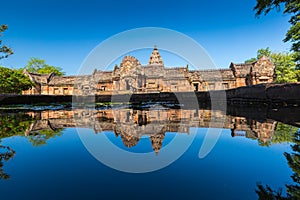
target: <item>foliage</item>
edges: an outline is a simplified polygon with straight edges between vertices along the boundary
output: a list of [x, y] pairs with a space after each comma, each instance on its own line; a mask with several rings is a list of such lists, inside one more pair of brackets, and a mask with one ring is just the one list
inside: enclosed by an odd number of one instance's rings
[[[15, 151], [9, 147], [5, 146], [2, 146], [0, 143], [0, 180], [3, 179], [7, 180], [8, 178], [9, 180], [10, 176], [4, 172], [3, 168], [4, 164], [4, 160], [6, 162], [10, 160], [10, 159], [14, 157], [15, 153]], [[1, 139], [0, 141], [1, 143]]]
[[[9, 137], [19, 135], [24, 135], [24, 134], [29, 128], [33, 121], [33, 120], [29, 115], [25, 115], [20, 113], [15, 113], [17, 114], [0, 114], [0, 139]], [[4, 165], [4, 161], [6, 162], [10, 160], [15, 155], [15, 151], [9, 147], [0, 145], [0, 180], [3, 179], [9, 179], [10, 177], [9, 175], [5, 173], [3, 169], [2, 169]]]
[[23, 113], [14, 113], [12, 114], [0, 114], [0, 139], [9, 137], [14, 136], [21, 136], [28, 135], [28, 139], [32, 144], [34, 146], [38, 146], [44, 144], [46, 144], [47, 139], [53, 138], [59, 135], [61, 135], [62, 128], [56, 129], [43, 129], [36, 131], [29, 128], [35, 123], [34, 119], [28, 115]]
[[299, 78], [300, 70], [297, 70], [296, 67], [296, 63], [294, 62], [295, 58], [295, 54], [293, 53], [272, 53], [271, 56], [271, 58], [273, 62], [276, 67], [276, 78], [275, 82], [279, 83], [294, 82], [300, 81], [298, 78]]
[[258, 60], [255, 58], [249, 58], [251, 59], [247, 59], [245, 62], [246, 64], [255, 62], [256, 61]]
[[62, 70], [62, 68], [53, 66], [46, 64], [46, 61], [42, 59], [36, 58], [30, 58], [30, 59], [25, 67], [25, 69], [29, 72], [31, 72], [43, 74], [48, 74], [54, 72], [56, 75], [61, 76], [65, 74]]
[[52, 130], [44, 129], [37, 131], [32, 131], [31, 132], [30, 127], [35, 121], [33, 118], [26, 114], [22, 113], [15, 113], [11, 114], [1, 114], [0, 117], [0, 139], [9, 137], [14, 136], [21, 136], [28, 135], [28, 138], [31, 143], [35, 146], [40, 146], [38, 145], [46, 144], [47, 139], [53, 138], [58, 135], [60, 135], [60, 132], [64, 129], [58, 129]]
[[[0, 59], [6, 58], [10, 55], [14, 53], [13, 52], [12, 49], [5, 45], [2, 45], [2, 40], [0, 39]], [[1, 33], [8, 29], [8, 26], [6, 25], [0, 25], [0, 37], [3, 35]]]
[[286, 157], [289, 167], [293, 170], [293, 174], [291, 177], [294, 183], [292, 184], [287, 184], [286, 186], [287, 196], [282, 196], [282, 194], [281, 190], [278, 191], [274, 190], [269, 186], [268, 185], [264, 186], [260, 184], [257, 184], [257, 187], [256, 192], [261, 200], [266, 199], [274, 200], [279, 199], [277, 200], [284, 199], [300, 199], [300, 133], [299, 128], [297, 131], [293, 133], [293, 139], [294, 144], [291, 145], [293, 153], [289, 153], [285, 152], [284, 155]]
[[290, 14], [291, 18], [290, 18], [289, 22], [291, 25], [290, 29], [287, 31], [286, 36], [283, 41], [286, 42], [291, 42], [292, 44], [291, 50], [295, 52], [295, 56], [294, 58], [297, 64], [298, 69], [300, 66], [300, 20], [300, 1], [298, 0], [257, 0], [257, 3], [254, 9], [256, 12], [256, 16], [259, 16], [263, 14], [265, 15], [269, 13], [272, 9], [277, 9], [277, 11], [280, 11], [281, 6], [285, 6], [284, 7], [283, 13]]
[[58, 128], [60, 129], [50, 130], [46, 130], [46, 129], [33, 132], [31, 132], [29, 136], [29, 140], [32, 144], [34, 146], [38, 146], [46, 144], [49, 139], [57, 137], [55, 136], [60, 136], [63, 129], [64, 128]]
[[272, 143], [274, 144], [279, 143], [290, 142], [294, 142], [294, 135], [298, 128], [293, 126], [289, 125], [279, 122], [278, 121], [274, 135], [272, 139]]
[[268, 185], [264, 186], [260, 184], [257, 184], [257, 189], [254, 191], [258, 194], [259, 198], [257, 199], [262, 200], [284, 200], [288, 199], [287, 197], [283, 197], [282, 194], [282, 189], [280, 189], [277, 191], [275, 191], [269, 186]]
[[24, 133], [28, 130], [30, 126], [33, 122], [34, 121], [33, 118], [28, 115], [20, 113], [16, 113], [12, 114], [1, 114], [0, 117], [0, 139], [18, 135], [24, 135]]
[[263, 48], [258, 50], [257, 53], [257, 59], [259, 59], [263, 56], [265, 55], [266, 56], [272, 59], [272, 53], [269, 47], [268, 47], [264, 49]]
[[272, 145], [272, 142], [269, 140], [266, 141], [259, 139], [258, 140], [259, 147], [260, 146], [268, 147]]
[[297, 131], [294, 138], [295, 144], [293, 145], [291, 145], [293, 152], [291, 153], [284, 153], [285, 156], [288, 162], [289, 166], [293, 171], [294, 172], [292, 176], [291, 177], [294, 182], [294, 184], [292, 185], [287, 185], [287, 191], [292, 198], [293, 199], [300, 199], [300, 131]]
[[13, 70], [8, 68], [2, 67], [0, 67], [0, 93], [20, 93], [24, 90], [26, 90], [34, 86], [34, 83], [26, 76], [21, 72], [18, 70]]
[[290, 143], [294, 142], [294, 135], [296, 131], [297, 133], [298, 128], [291, 125], [286, 124], [279, 122], [278, 123], [276, 126], [276, 129], [273, 136], [271, 140], [266, 141], [260, 140], [258, 140], [259, 145], [268, 147], [274, 144], [286, 143]]
[[268, 47], [264, 49], [263, 48], [258, 50], [256, 58], [252, 58], [245, 61], [245, 63], [251, 63], [262, 57], [264, 55], [270, 58], [273, 63], [274, 63], [276, 76], [275, 82], [278, 83], [295, 82], [300, 81], [300, 70], [296, 68], [295, 57], [296, 53], [284, 53], [286, 52], [281, 53], [277, 53], [273, 52]]
[[[64, 129], [47, 130], [31, 131], [31, 127], [36, 121], [30, 116], [24, 113], [12, 113], [10, 114], [0, 113], [0, 143], [1, 139], [14, 136], [22, 136], [29, 135], [26, 136], [33, 146], [38, 146], [46, 143], [47, 140], [61, 134], [61, 131]], [[11, 177], [3, 171], [4, 162], [8, 161], [13, 158], [16, 152], [12, 149], [10, 147], [4, 146], [0, 144], [0, 179], [8, 179]]]

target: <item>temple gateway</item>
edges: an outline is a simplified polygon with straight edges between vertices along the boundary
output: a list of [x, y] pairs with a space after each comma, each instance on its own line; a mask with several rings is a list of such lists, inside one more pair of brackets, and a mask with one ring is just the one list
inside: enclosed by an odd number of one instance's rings
[[204, 70], [189, 70], [189, 66], [177, 67], [165, 67], [164, 63], [157, 48], [155, 46], [147, 65], [141, 65], [138, 59], [132, 56], [125, 56], [120, 65], [116, 65], [112, 71], [104, 71], [96, 70], [90, 75], [68, 76], [58, 76], [54, 73], [46, 74], [29, 73], [25, 69], [24, 74], [30, 78], [36, 85], [32, 88], [23, 92], [23, 94], [65, 95], [112, 94], [141, 93], [174, 92], [203, 91], [229, 89], [249, 85], [253, 85], [263, 83], [272, 83], [275, 76], [275, 67], [268, 57], [264, 56], [256, 61], [251, 63], [236, 64], [231, 63], [228, 69]]

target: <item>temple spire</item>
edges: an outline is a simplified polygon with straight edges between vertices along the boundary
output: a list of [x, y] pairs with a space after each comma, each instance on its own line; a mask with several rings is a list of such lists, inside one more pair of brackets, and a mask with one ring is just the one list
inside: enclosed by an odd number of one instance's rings
[[152, 146], [152, 148], [154, 151], [157, 156], [160, 150], [161, 150], [163, 141], [165, 136], [164, 134], [159, 133], [157, 134], [151, 135], [150, 138]]
[[159, 65], [164, 65], [163, 61], [158, 50], [156, 45], [155, 45], [149, 60], [148, 64], [150, 65], [154, 64]]

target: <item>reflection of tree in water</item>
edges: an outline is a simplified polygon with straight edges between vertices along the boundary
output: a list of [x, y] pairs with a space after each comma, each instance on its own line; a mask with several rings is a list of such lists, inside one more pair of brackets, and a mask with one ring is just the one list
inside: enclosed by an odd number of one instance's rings
[[291, 195], [292, 199], [300, 199], [300, 131], [298, 130], [295, 135], [295, 143], [292, 147], [293, 152], [289, 154], [290, 153], [285, 153], [285, 156], [291, 169], [292, 169], [294, 173], [291, 177], [293, 180], [295, 184], [293, 185], [287, 185], [287, 193]]
[[[0, 179], [9, 179], [10, 177], [9, 175], [5, 173], [3, 169], [4, 163], [5, 162], [9, 161], [10, 159], [14, 157], [15, 153], [15, 151], [9, 147], [0, 145]], [[1, 139], [0, 141], [1, 143]]]
[[297, 132], [298, 128], [290, 125], [284, 124], [279, 122], [276, 127], [276, 130], [274, 135], [272, 139], [272, 143], [274, 144], [278, 143], [293, 142], [295, 141], [295, 133]]
[[[41, 145], [46, 144], [47, 140], [61, 134], [62, 128], [57, 129], [43, 130], [43, 129], [36, 131], [32, 131], [32, 127], [35, 121], [32, 117], [24, 113], [9, 113], [11, 114], [4, 113], [0, 113], [0, 143], [1, 139], [10, 137], [15, 136], [27, 136], [28, 140], [32, 143], [33, 146], [37, 146]], [[9, 179], [9, 175], [6, 174], [3, 170], [4, 162], [6, 162], [15, 156], [15, 151], [11, 148], [7, 146], [0, 145], [0, 179]]]
[[258, 139], [258, 142], [260, 146], [266, 146], [268, 147], [274, 144], [278, 144], [282, 143], [293, 142], [294, 140], [294, 133], [297, 132], [298, 128], [290, 125], [279, 122], [278, 122], [273, 136], [272, 136], [271, 140], [263, 141], [260, 139]]
[[24, 134], [29, 128], [32, 123], [33, 123], [34, 119], [28, 115], [23, 113], [15, 113], [11, 114], [0, 114], [0, 139], [18, 135], [24, 135]]
[[48, 130], [42, 130], [31, 132], [30, 132], [28, 136], [29, 140], [32, 144], [34, 146], [38, 146], [46, 144], [49, 139], [57, 137], [55, 136], [60, 136], [63, 129], [64, 128], [58, 128], [60, 129]]
[[[294, 182], [294, 184], [289, 184], [285, 185], [287, 194], [288, 195], [284, 196], [282, 194], [282, 190], [280, 189], [276, 191], [277, 190], [273, 190], [269, 185], [264, 186], [260, 184], [257, 185], [256, 193], [258, 194], [260, 200], [264, 200], [266, 199], [270, 200], [293, 199], [300, 199], [300, 130], [298, 129], [297, 131], [293, 133], [292, 137], [287, 136], [287, 134], [283, 134], [283, 131], [281, 134], [283, 138], [293, 138], [293, 140], [291, 141], [285, 141], [288, 142], [294, 142], [291, 146], [293, 152], [289, 153], [285, 152], [284, 154], [287, 160], [289, 166], [293, 171], [294, 172], [292, 176], [291, 177]], [[288, 128], [287, 127], [283, 127], [282, 131], [283, 130]], [[281, 137], [280, 141], [283, 141]]]
[[46, 144], [46, 141], [57, 136], [61, 135], [62, 128], [55, 129], [50, 126], [50, 128], [46, 127], [39, 127], [38, 129], [34, 129], [37, 127], [34, 127], [36, 120], [27, 114], [23, 113], [14, 113], [10, 114], [0, 114], [0, 139], [9, 137], [14, 136], [27, 136], [27, 137], [31, 143], [35, 146]]
[[[29, 115], [27, 115], [19, 113], [15, 113], [13, 114], [0, 114], [0, 143], [2, 138], [5, 138], [18, 135], [24, 135], [24, 134], [29, 127], [33, 120]], [[0, 144], [0, 179], [9, 179], [10, 177], [9, 175], [5, 173], [3, 169], [4, 163], [8, 161], [15, 156], [15, 151], [9, 147], [8, 146], [4, 146]]]

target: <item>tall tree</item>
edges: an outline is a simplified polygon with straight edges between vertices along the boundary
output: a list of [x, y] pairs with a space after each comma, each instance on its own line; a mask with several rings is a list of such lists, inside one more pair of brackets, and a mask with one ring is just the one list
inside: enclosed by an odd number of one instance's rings
[[[2, 40], [0, 38], [0, 59], [7, 58], [9, 55], [13, 54], [13, 53], [12, 49], [7, 46], [2, 44]], [[8, 29], [8, 26], [6, 25], [0, 25], [0, 37], [2, 36], [2, 32], [3, 32]]]
[[0, 93], [20, 93], [24, 90], [26, 90], [32, 87], [34, 84], [32, 81], [19, 70], [14, 70], [0, 66]]
[[48, 74], [54, 72], [56, 75], [61, 76], [65, 74], [62, 69], [63, 68], [53, 66], [46, 64], [46, 61], [42, 59], [36, 58], [30, 58], [30, 59], [25, 67], [26, 70], [30, 72], [40, 73], [41, 74]]
[[277, 11], [280, 11], [281, 6], [285, 6], [284, 7], [283, 13], [286, 13], [291, 15], [289, 22], [291, 25], [290, 29], [287, 31], [286, 36], [283, 41], [286, 42], [291, 42], [292, 44], [291, 50], [295, 52], [295, 59], [297, 66], [297, 68], [300, 68], [300, 20], [300, 1], [298, 0], [256, 0], [257, 2], [256, 7], [255, 5], [254, 9], [256, 12], [256, 16], [259, 16], [263, 14], [265, 15], [269, 13], [272, 9], [277, 9]]
[[295, 57], [295, 53], [271, 53], [271, 55], [270, 56], [275, 66], [276, 66], [275, 70], [276, 74], [276, 79], [274, 80], [278, 83], [295, 82], [299, 81], [298, 79], [300, 74], [300, 70], [297, 70], [296, 68]]
[[271, 58], [272, 53], [269, 47], [265, 48], [262, 48], [257, 50], [257, 54], [256, 57], [251, 58], [246, 60], [245, 63], [251, 63], [256, 61], [262, 57], [264, 55], [270, 58]]
[[263, 56], [265, 55], [266, 56], [270, 58], [272, 53], [269, 47], [265, 48], [266, 49], [263, 48], [258, 50], [257, 53], [257, 59], [259, 59]]

